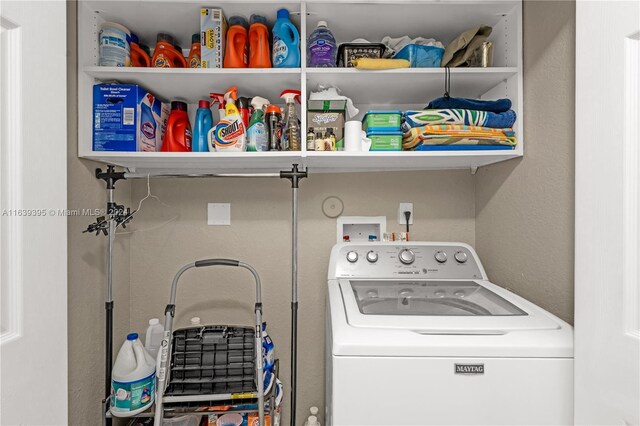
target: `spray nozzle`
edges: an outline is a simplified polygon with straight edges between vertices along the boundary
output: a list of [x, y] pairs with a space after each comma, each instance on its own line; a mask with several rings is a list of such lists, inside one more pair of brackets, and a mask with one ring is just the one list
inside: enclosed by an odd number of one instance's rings
[[235, 105], [235, 101], [237, 100], [238, 96], [237, 97], [238, 90], [239, 89], [235, 86], [228, 88], [224, 95], [224, 100], [225, 100], [227, 104], [231, 103]]
[[211, 106], [216, 105], [214, 104], [219, 103], [221, 108], [225, 108], [225, 94], [219, 93], [210, 93], [210, 98], [212, 99]]
[[266, 107], [265, 106], [270, 104], [270, 102], [265, 98], [260, 97], [258, 96], [254, 96], [251, 101], [251, 105], [254, 109], [255, 110], [262, 110]]
[[301, 94], [301, 90], [296, 90], [289, 89], [285, 90], [281, 93], [280, 98], [284, 99], [286, 103], [293, 103], [295, 98], [295, 100], [300, 104], [301, 102], [300, 98]]

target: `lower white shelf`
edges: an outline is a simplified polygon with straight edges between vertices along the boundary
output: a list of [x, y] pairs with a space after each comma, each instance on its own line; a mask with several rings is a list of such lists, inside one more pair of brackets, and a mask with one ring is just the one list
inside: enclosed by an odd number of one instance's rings
[[311, 173], [422, 170], [455, 169], [471, 169], [522, 156], [520, 149], [511, 151], [490, 151], [386, 152], [288, 152], [184, 153], [140, 152], [99, 152], [95, 151], [80, 157], [126, 168], [130, 171], [140, 173], [146, 172], [187, 174], [192, 173], [233, 173], [254, 174], [274, 172], [290, 169], [293, 163], [308, 168]]

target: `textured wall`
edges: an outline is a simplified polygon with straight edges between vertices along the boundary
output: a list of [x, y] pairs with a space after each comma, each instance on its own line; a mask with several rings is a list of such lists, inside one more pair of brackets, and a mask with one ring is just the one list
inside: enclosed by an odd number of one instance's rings
[[[68, 351], [69, 425], [99, 425], [101, 420], [101, 400], [103, 396], [104, 356], [104, 306], [106, 291], [106, 237], [81, 233], [96, 217], [84, 216], [70, 216], [68, 220]], [[96, 167], [103, 167], [96, 163], [77, 159], [77, 88], [76, 65], [77, 60], [76, 37], [76, 3], [68, 3], [67, 9], [68, 35], [68, 61], [67, 66], [68, 108], [68, 209], [86, 209], [105, 208], [106, 194], [104, 183], [97, 181], [93, 174]], [[116, 337], [114, 344], [116, 354], [129, 326], [129, 250], [128, 237], [118, 237], [114, 253], [114, 290], [115, 310], [114, 333]], [[117, 186], [117, 202], [130, 204], [130, 183], [121, 181]]]
[[[179, 267], [200, 258], [211, 257], [239, 258], [255, 266], [263, 280], [264, 314], [277, 347], [277, 354], [281, 361], [282, 377], [288, 393], [290, 325], [290, 184], [278, 179], [243, 179], [221, 180], [191, 179], [151, 180], [151, 191], [170, 207], [164, 206], [152, 199], [147, 200], [131, 227], [137, 231], [131, 237], [131, 331], [145, 331], [148, 318], [161, 316], [169, 297], [170, 282]], [[336, 221], [324, 216], [321, 210], [322, 200], [333, 194], [344, 200], [344, 215], [386, 215], [389, 231], [401, 231], [396, 222], [398, 202], [413, 202], [416, 221], [411, 233], [416, 240], [461, 241], [474, 244], [474, 197], [473, 176], [467, 171], [432, 172], [313, 175], [301, 183], [299, 203], [299, 290], [300, 310], [299, 343], [299, 418], [306, 417], [310, 405], [324, 406], [324, 320], [327, 267], [331, 247], [336, 243]], [[218, 268], [188, 271], [183, 277], [178, 293], [176, 315], [178, 325], [186, 325], [192, 316], [199, 315], [205, 323], [252, 324], [252, 304], [255, 299], [251, 275], [241, 270]], [[206, 202], [231, 202], [231, 226], [206, 226]], [[138, 200], [146, 194], [146, 181], [135, 181], [132, 187], [132, 200]], [[178, 219], [157, 228], [177, 215]], [[288, 414], [288, 404], [283, 413]]]
[[482, 168], [478, 171], [476, 183], [476, 247], [491, 279], [550, 311], [568, 322], [573, 322], [574, 159], [575, 3], [568, 1], [549, 2], [526, 1], [524, 5], [524, 63], [525, 135], [526, 141], [524, 158]]

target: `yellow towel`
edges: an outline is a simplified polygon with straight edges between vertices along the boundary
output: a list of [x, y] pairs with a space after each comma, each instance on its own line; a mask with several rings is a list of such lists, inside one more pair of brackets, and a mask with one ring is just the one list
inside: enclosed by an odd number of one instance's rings
[[380, 70], [383, 69], [409, 68], [410, 64], [409, 60], [399, 59], [387, 59], [365, 58], [361, 58], [353, 60], [354, 65], [358, 69]]

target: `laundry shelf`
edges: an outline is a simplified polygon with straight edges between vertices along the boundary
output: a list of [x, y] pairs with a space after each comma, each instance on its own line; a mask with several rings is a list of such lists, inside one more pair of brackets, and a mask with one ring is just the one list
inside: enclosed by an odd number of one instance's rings
[[459, 169], [470, 169], [522, 156], [521, 150], [512, 151], [449, 151], [427, 152], [314, 152], [233, 152], [210, 153], [116, 152], [93, 152], [83, 158], [123, 167], [138, 173], [152, 172], [173, 173], [204, 173], [208, 172], [252, 174], [274, 172], [290, 168], [293, 163], [309, 168], [313, 173], [418, 170]]
[[[429, 100], [444, 95], [445, 68], [413, 68], [386, 70], [360, 70], [353, 68], [309, 68], [305, 70], [307, 81], [307, 87], [312, 90], [319, 84], [326, 84], [335, 85], [341, 88], [343, 94], [352, 98], [358, 104], [376, 104], [384, 100], [388, 104], [411, 104], [426, 105]], [[518, 67], [496, 67], [494, 68], [457, 68], [451, 69], [451, 95], [458, 97], [480, 98], [484, 94], [501, 83], [518, 76]]]
[[301, 68], [235, 69], [177, 69], [155, 68], [132, 68], [91, 66], [83, 68], [84, 73], [98, 81], [105, 82], [116, 80], [125, 83], [137, 83], [157, 96], [166, 100], [177, 99], [185, 100], [192, 104], [197, 103], [199, 99], [207, 99], [210, 92], [224, 92], [228, 87], [235, 86], [242, 87], [242, 94], [266, 96], [270, 99], [278, 99], [282, 91], [289, 88], [299, 89]]

